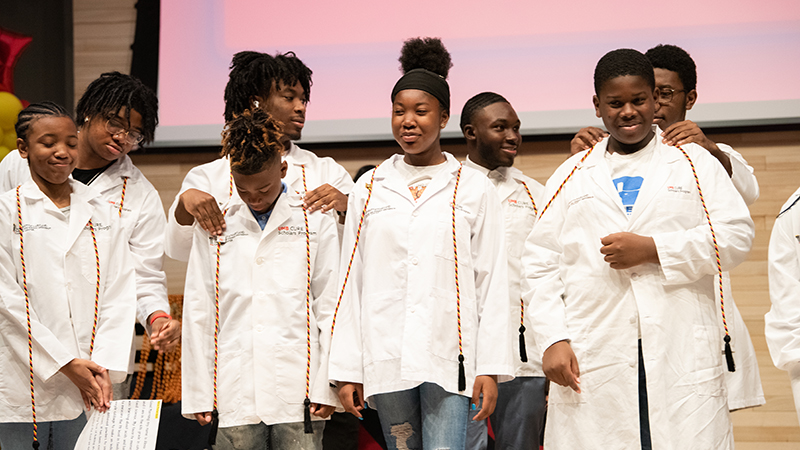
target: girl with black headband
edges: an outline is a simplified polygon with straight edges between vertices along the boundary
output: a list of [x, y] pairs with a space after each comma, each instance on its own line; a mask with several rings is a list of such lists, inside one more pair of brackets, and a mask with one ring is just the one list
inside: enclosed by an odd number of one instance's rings
[[365, 398], [379, 413], [388, 448], [464, 448], [470, 400], [474, 409], [483, 393], [483, 411], [474, 418], [482, 421], [494, 410], [497, 378], [513, 374], [507, 289], [507, 275], [502, 212], [490, 181], [477, 171], [464, 167], [440, 147], [440, 133], [449, 120], [450, 95], [446, 78], [451, 65], [450, 56], [439, 39], [416, 39], [405, 42], [400, 59], [404, 73], [392, 91], [392, 132], [402, 151], [360, 178], [350, 196], [342, 246], [342, 290], [333, 336], [329, 377], [339, 384], [339, 397], [346, 409], [360, 418]]

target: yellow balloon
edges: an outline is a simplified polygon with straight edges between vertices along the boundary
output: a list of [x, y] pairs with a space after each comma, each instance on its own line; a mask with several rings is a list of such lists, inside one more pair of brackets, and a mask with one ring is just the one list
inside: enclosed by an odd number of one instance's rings
[[23, 108], [21, 101], [15, 96], [9, 92], [0, 92], [0, 128], [5, 130], [13, 128], [17, 120], [17, 116]]
[[0, 146], [0, 160], [1, 160], [7, 155], [10, 153], [10, 149], [8, 147], [4, 146]]
[[16, 133], [13, 128], [11, 129], [6, 129], [2, 130], [3, 136], [2, 140], [0, 140], [0, 146], [4, 146], [11, 149], [16, 149], [17, 146], [16, 141], [17, 138]]

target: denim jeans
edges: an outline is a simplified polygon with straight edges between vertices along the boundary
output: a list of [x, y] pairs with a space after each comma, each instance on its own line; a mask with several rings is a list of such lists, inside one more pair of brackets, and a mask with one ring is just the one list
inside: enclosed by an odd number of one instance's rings
[[469, 413], [469, 397], [451, 393], [432, 383], [424, 383], [412, 389], [376, 395], [372, 396], [370, 403], [378, 412], [383, 432], [389, 450], [410, 450], [463, 449], [466, 443], [466, 432]]
[[[498, 384], [498, 397], [494, 413], [490, 416], [495, 438], [495, 450], [502, 450], [512, 449], [517, 450], [538, 450], [541, 437], [544, 431], [544, 418], [546, 410], [546, 377], [518, 377], [510, 381]], [[486, 420], [479, 422], [469, 422], [467, 450], [484, 450], [488, 448], [488, 428]], [[470, 417], [475, 416], [472, 411]]]
[[[37, 422], [37, 433], [40, 449], [45, 450], [51, 448], [55, 450], [73, 450], [87, 420], [84, 412], [75, 419], [63, 421]], [[0, 447], [4, 450], [31, 450], [33, 440], [33, 423], [0, 423]], [[52, 431], [52, 444], [49, 442]]]
[[268, 425], [263, 423], [223, 428], [219, 428], [214, 450], [321, 450], [324, 427], [325, 421], [312, 421], [313, 434], [305, 434], [303, 422]]

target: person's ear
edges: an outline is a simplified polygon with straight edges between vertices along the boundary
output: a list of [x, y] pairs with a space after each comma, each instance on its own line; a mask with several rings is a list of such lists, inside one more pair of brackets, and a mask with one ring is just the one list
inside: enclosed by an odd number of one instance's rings
[[288, 169], [288, 165], [286, 161], [282, 159], [281, 164], [281, 178], [283, 178], [286, 176]]
[[601, 118], [602, 118], [602, 116], [600, 110], [600, 103], [599, 99], [597, 95], [594, 95], [592, 99], [593, 101], [594, 106], [596, 115], [596, 117]]
[[16, 142], [17, 148], [19, 154], [23, 159], [27, 159], [27, 153], [28, 151], [26, 142], [21, 138], [17, 138]]
[[466, 124], [463, 131], [464, 136], [466, 140], [471, 141], [478, 139], [475, 132], [475, 128], [473, 124]]
[[691, 110], [693, 106], [697, 100], [697, 93], [696, 89], [693, 89], [686, 93], [685, 111], [686, 110]]
[[250, 105], [249, 105], [251, 110], [253, 110], [257, 108], [263, 108], [266, 104], [265, 99], [258, 95], [253, 95], [255, 96], [251, 96], [249, 101]]
[[443, 109], [441, 113], [440, 120], [440, 128], [443, 129], [445, 128], [449, 120], [450, 116], [449, 117], [449, 112]]

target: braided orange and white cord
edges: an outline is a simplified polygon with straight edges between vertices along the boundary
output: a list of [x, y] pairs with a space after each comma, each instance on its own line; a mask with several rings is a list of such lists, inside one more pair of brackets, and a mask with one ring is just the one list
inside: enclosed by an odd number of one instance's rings
[[[524, 363], [528, 361], [524, 334], [527, 328], [524, 325], [524, 302], [522, 298], [520, 298], [520, 317], [519, 338], [519, 342], [520, 360]], [[534, 216], [538, 215], [537, 214], [537, 208], [533, 197], [526, 183], [520, 180], [531, 202], [533, 210]]]
[[[313, 434], [313, 430], [311, 422], [310, 405], [311, 405], [310, 396], [310, 380], [311, 358], [311, 327], [310, 314], [311, 308], [310, 304], [311, 290], [311, 267], [310, 236], [308, 214], [305, 208], [303, 208], [305, 231], [306, 257], [306, 273], [307, 271], [305, 305], [306, 303], [306, 337], [307, 349], [306, 380], [304, 406], [304, 432], [307, 434]], [[303, 187], [304, 191], [307, 192], [306, 175], [305, 166], [301, 164]]]
[[[33, 441], [32, 448], [39, 449], [38, 432], [38, 428], [36, 415], [34, 385], [33, 353], [32, 344], [32, 331], [30, 311], [30, 303], [29, 294], [27, 286], [27, 277], [24, 253], [24, 245], [22, 211], [20, 196], [20, 186], [16, 187], [16, 200], [20, 249], [20, 257], [22, 272], [23, 293], [25, 298], [29, 364], [29, 368], [31, 395], [31, 403], [33, 427]], [[90, 218], [87, 224], [91, 234], [95, 254], [96, 268], [96, 279], [94, 309], [94, 314], [89, 353], [90, 357], [93, 351], [97, 328], [99, 313], [100, 265], [99, 254], [96, 237], [92, 221]]]

